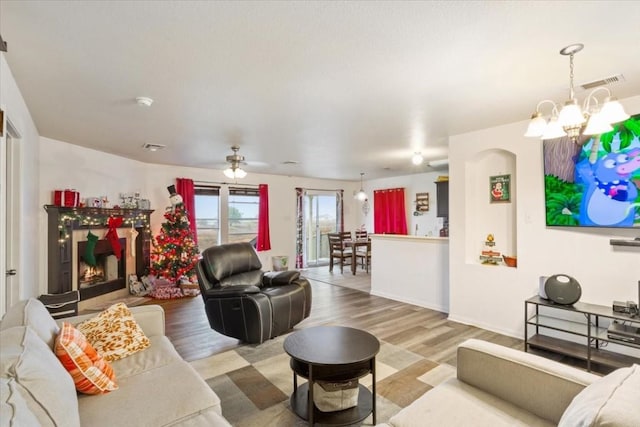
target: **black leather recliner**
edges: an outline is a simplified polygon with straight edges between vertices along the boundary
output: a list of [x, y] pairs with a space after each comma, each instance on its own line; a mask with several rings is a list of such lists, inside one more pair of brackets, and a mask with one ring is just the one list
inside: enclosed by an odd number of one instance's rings
[[312, 296], [310, 283], [297, 271], [263, 272], [261, 263], [254, 248], [248, 243], [233, 243], [208, 248], [202, 252], [202, 258], [197, 265], [197, 276], [207, 315], [211, 328], [223, 334], [250, 343], [261, 343], [286, 332], [310, 315]]

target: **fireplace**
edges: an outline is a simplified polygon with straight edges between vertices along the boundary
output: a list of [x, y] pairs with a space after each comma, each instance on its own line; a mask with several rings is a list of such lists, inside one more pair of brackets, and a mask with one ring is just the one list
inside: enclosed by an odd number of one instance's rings
[[86, 263], [84, 257], [88, 242], [80, 240], [77, 244], [77, 261], [78, 268], [75, 276], [77, 282], [73, 288], [80, 290], [80, 299], [84, 300], [115, 291], [126, 287], [126, 261], [124, 249], [127, 241], [124, 237], [119, 239], [121, 248], [120, 253], [120, 259], [118, 259], [114, 253], [111, 245], [108, 240], [98, 240], [93, 251], [97, 265], [93, 266]]
[[[121, 209], [66, 207], [48, 205], [44, 207], [47, 212], [48, 243], [47, 248], [48, 274], [47, 293], [52, 294], [60, 294], [79, 289], [80, 295], [79, 309], [89, 307], [91, 303], [101, 299], [108, 299], [110, 293], [116, 294], [126, 292], [128, 276], [134, 274], [140, 277], [149, 271], [151, 247], [150, 215], [154, 210], [132, 209]], [[101, 271], [87, 272], [83, 258], [86, 247], [87, 234], [89, 230], [97, 236], [105, 236], [108, 230], [108, 219], [115, 216], [123, 218], [123, 223], [117, 230], [122, 250], [121, 257], [114, 270], [113, 254], [110, 243], [106, 240], [98, 241], [94, 253], [100, 259]], [[135, 236], [130, 230], [135, 230]]]

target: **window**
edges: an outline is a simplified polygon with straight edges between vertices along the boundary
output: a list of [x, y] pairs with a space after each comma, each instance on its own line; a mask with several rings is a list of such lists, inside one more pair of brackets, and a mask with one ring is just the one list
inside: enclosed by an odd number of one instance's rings
[[258, 229], [259, 199], [259, 194], [257, 189], [251, 188], [229, 188], [228, 211], [228, 243], [239, 242], [247, 242], [257, 237]]
[[220, 220], [220, 211], [219, 207], [220, 197], [218, 187], [208, 187], [196, 186], [195, 191], [195, 207], [196, 225], [198, 241], [198, 246], [201, 251], [209, 247], [219, 244]]
[[223, 187], [196, 185], [195, 190], [195, 202], [196, 224], [198, 239], [198, 246], [201, 251], [209, 247], [224, 243], [243, 242], [249, 242], [256, 238], [258, 230], [259, 198], [258, 188]]

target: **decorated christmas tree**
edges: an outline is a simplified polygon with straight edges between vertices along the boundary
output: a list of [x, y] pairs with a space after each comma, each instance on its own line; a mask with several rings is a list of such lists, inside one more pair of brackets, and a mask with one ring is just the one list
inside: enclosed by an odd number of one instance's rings
[[187, 214], [180, 196], [174, 193], [170, 197], [172, 205], [164, 215], [166, 220], [163, 224], [159, 234], [153, 238], [153, 249], [151, 255], [151, 273], [159, 278], [164, 278], [176, 284], [184, 277], [191, 279], [195, 274], [195, 268], [199, 258], [199, 250], [194, 241]]

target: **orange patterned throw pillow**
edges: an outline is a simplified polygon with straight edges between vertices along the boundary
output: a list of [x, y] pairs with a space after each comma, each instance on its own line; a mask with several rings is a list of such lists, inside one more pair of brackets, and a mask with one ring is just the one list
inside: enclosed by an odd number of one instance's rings
[[118, 303], [111, 306], [96, 316], [88, 320], [77, 325], [77, 328], [85, 335], [87, 339], [104, 359], [110, 362], [121, 359], [144, 349], [150, 346], [150, 341], [136, 322], [129, 308], [123, 303]]
[[77, 390], [82, 393], [89, 394], [98, 394], [107, 393], [118, 388], [113, 370], [109, 363], [103, 359], [87, 341], [84, 335], [69, 323], [64, 322], [60, 332], [56, 338], [54, 347], [55, 353], [67, 371], [71, 374]]

